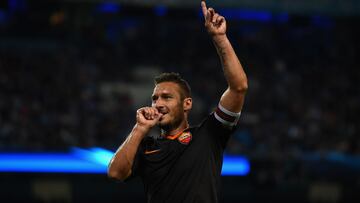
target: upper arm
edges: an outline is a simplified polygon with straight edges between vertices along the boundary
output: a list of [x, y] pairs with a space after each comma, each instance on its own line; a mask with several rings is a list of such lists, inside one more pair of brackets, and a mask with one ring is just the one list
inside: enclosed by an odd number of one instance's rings
[[242, 108], [244, 102], [245, 92], [235, 92], [231, 90], [228, 88], [224, 93], [221, 98], [217, 108], [215, 112], [215, 118], [221, 123], [225, 126], [230, 127], [230, 129], [235, 126], [236, 126], [240, 116]]
[[241, 112], [244, 102], [246, 91], [233, 90], [229, 88], [223, 93], [223, 94], [220, 100], [220, 105], [226, 109], [227, 110], [231, 112], [237, 113]]

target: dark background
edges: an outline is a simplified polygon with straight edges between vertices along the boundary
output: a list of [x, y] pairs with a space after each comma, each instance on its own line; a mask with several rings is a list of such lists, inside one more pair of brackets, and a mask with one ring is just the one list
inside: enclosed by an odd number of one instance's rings
[[[166, 71], [180, 72], [191, 85], [195, 102], [191, 117], [191, 123], [196, 124], [216, 106], [226, 85], [215, 49], [203, 26], [203, 22], [198, 3], [187, 4], [177, 1], [171, 6], [141, 2], [135, 3], [103, 3], [106, 1], [54, 1], [10, 0], [0, 2], [0, 152], [63, 152], [74, 146], [81, 147], [102, 147], [115, 151], [130, 131], [135, 121], [135, 112], [140, 106], [149, 105], [153, 86], [152, 79], [154, 75]], [[286, 1], [279, 2], [274, 0], [266, 4], [250, 5], [228, 1], [223, 5], [218, 1], [209, 1], [209, 5], [217, 5], [216, 9], [227, 18], [228, 34], [249, 78], [249, 89], [238, 129], [229, 142], [225, 153], [232, 155], [245, 155], [251, 162], [251, 172], [247, 177], [223, 177], [223, 202], [356, 202], [360, 200], [360, 141], [359, 130], [360, 98], [359, 43], [360, 8], [356, 1], [342, 1], [329, 6], [330, 1], [322, 6], [322, 1], [307, 1], [298, 10], [291, 5], [287, 11]], [[111, 181], [104, 175], [76, 174], [48, 174], [0, 173], [0, 202], [144, 202], [143, 188], [139, 180], [125, 184]]]

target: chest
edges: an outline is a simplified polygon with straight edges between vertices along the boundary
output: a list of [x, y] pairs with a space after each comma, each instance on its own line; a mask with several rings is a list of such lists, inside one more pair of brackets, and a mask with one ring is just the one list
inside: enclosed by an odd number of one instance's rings
[[167, 176], [185, 176], [193, 172], [196, 168], [208, 165], [208, 162], [213, 159], [214, 148], [210, 138], [206, 134], [200, 134], [205, 132], [192, 132], [189, 134], [184, 134], [184, 136], [180, 136], [176, 139], [172, 140], [165, 139], [155, 140], [147, 146], [143, 155], [143, 176], [146, 177], [157, 180]]

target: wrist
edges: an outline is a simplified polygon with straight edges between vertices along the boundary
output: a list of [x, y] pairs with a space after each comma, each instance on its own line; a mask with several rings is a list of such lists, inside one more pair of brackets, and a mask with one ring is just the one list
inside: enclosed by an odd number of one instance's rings
[[226, 46], [228, 42], [229, 42], [226, 34], [220, 34], [218, 35], [214, 35], [212, 36], [212, 40], [215, 44], [217, 46], [222, 47]]
[[150, 130], [151, 128], [148, 126], [137, 123], [136, 123], [133, 129], [133, 132], [137, 134], [139, 134], [144, 137]]

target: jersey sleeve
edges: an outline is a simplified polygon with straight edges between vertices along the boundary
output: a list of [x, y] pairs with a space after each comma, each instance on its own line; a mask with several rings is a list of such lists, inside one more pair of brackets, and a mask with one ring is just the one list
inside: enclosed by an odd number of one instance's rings
[[201, 127], [206, 129], [206, 133], [216, 148], [220, 150], [220, 151], [224, 150], [227, 143], [231, 135], [237, 128], [237, 124], [241, 113], [239, 112], [237, 113], [229, 111], [219, 104], [217, 108], [206, 118], [203, 121], [200, 126]]
[[232, 128], [237, 125], [239, 119], [241, 114], [241, 112], [235, 113], [237, 112], [232, 112], [226, 109], [219, 103], [214, 113], [214, 115], [217, 121], [218, 121], [229, 128]]

